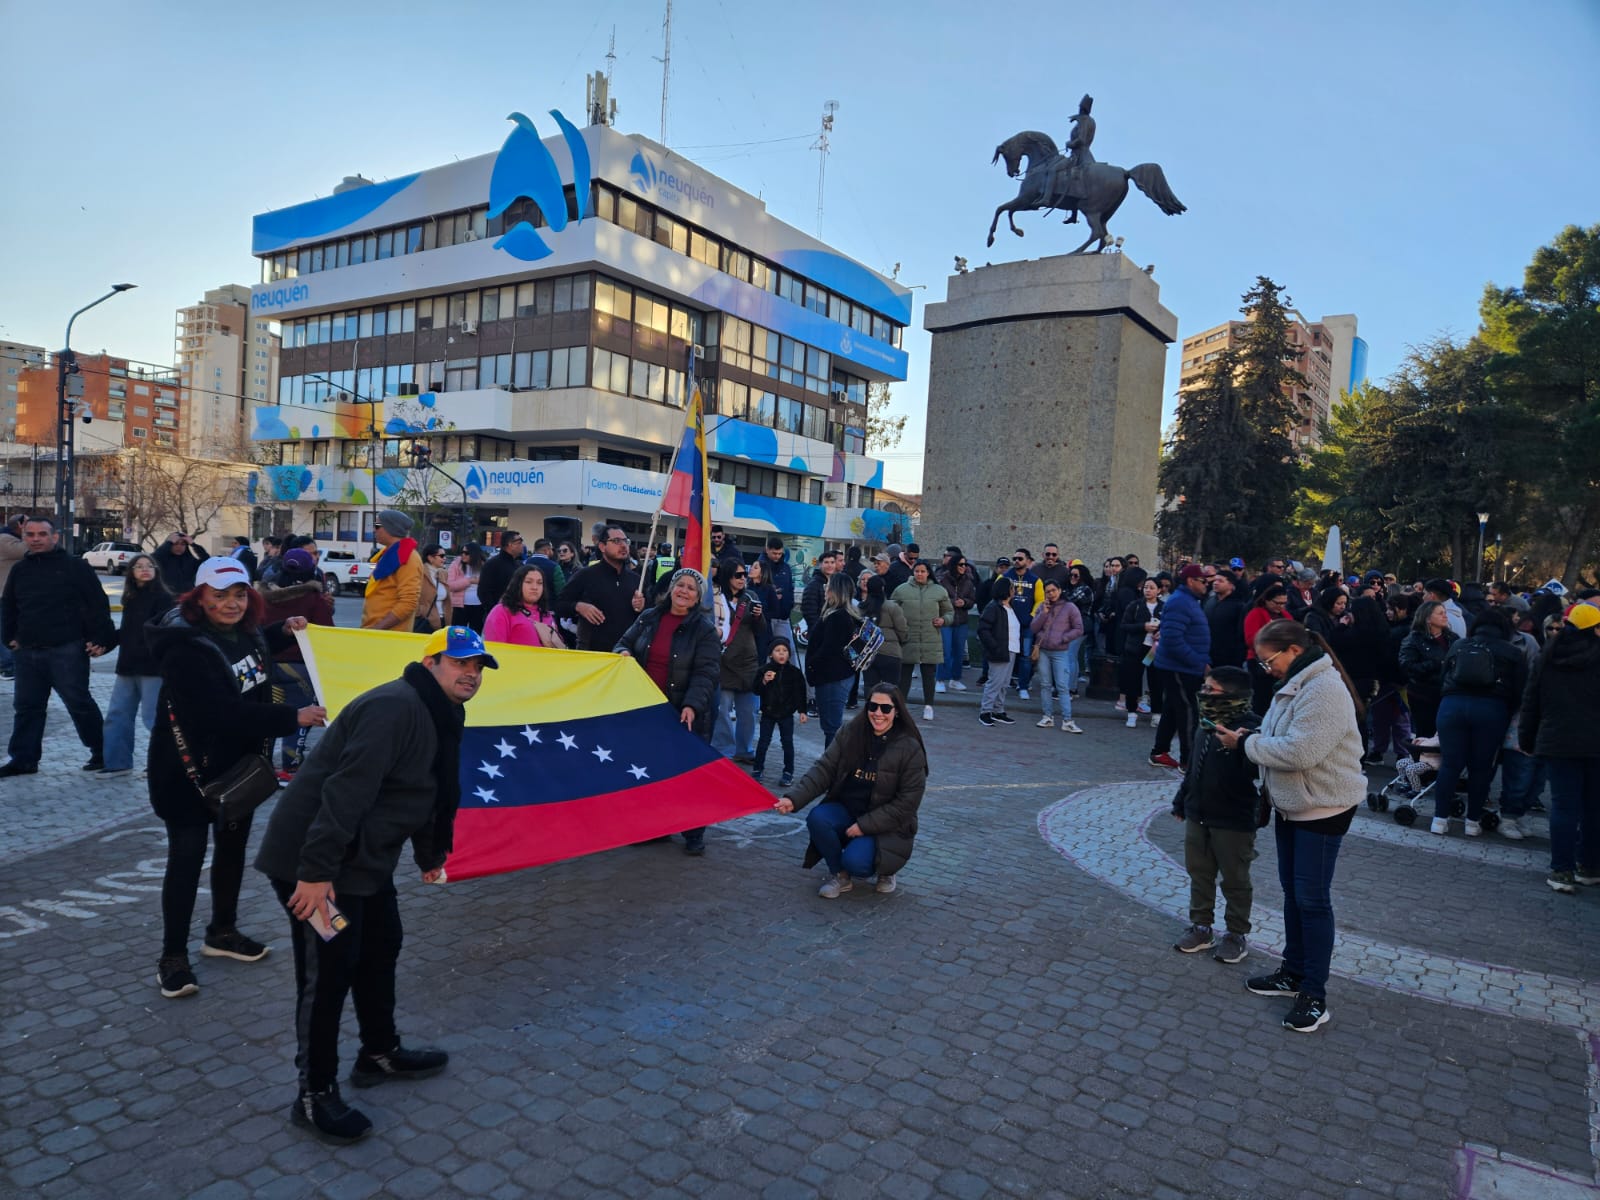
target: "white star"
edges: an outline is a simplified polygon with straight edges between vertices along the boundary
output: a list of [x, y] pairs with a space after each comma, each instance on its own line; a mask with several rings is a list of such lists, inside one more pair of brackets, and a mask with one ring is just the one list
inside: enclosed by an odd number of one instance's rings
[[498, 803], [497, 798], [494, 792], [484, 787], [479, 787], [474, 790], [474, 794], [481, 800], [487, 802]]
[[495, 747], [499, 752], [502, 758], [509, 757], [515, 758], [515, 748], [503, 739]]
[[496, 778], [501, 777], [502, 773], [499, 767], [491, 762], [486, 761], [480, 764], [479, 770], [491, 778]]
[[633, 775], [636, 780], [642, 780], [648, 778], [648, 771], [643, 767], [636, 765], [631, 765], [628, 772]]
[[558, 739], [563, 748], [567, 750], [573, 750], [577, 748], [576, 741], [572, 736], [562, 731]]
[[601, 762], [611, 761], [611, 752], [605, 748], [597, 747], [592, 753]]
[[521, 733], [530, 745], [538, 743], [542, 744], [540, 732], [530, 726], [525, 725]]

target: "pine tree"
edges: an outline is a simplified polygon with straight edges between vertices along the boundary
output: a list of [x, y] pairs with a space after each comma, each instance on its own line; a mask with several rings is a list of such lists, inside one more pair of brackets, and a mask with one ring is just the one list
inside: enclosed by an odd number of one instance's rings
[[1184, 393], [1158, 477], [1169, 506], [1158, 518], [1158, 534], [1163, 545], [1198, 558], [1219, 559], [1238, 554], [1254, 561], [1282, 551], [1293, 513], [1301, 466], [1291, 437], [1298, 420], [1294, 396], [1307, 383], [1293, 363], [1296, 352], [1281, 287], [1262, 275], [1242, 298], [1247, 325], [1237, 344], [1214, 359], [1200, 384]]

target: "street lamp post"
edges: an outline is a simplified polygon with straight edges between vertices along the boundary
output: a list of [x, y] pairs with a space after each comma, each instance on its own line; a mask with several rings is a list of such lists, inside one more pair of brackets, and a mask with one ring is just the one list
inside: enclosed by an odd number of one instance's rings
[[73, 324], [78, 316], [111, 298], [136, 286], [127, 282], [111, 286], [111, 290], [73, 313], [67, 323], [62, 351], [57, 357], [57, 411], [58, 419], [56, 465], [55, 509], [58, 537], [69, 554], [75, 552], [75, 456], [73, 412], [67, 401], [67, 381], [71, 366], [76, 364], [69, 346]]
[[1485, 543], [1485, 530], [1490, 513], [1480, 511], [1477, 515], [1479, 526], [1479, 531], [1475, 577], [1476, 582], [1481, 584], [1483, 580], [1483, 567]]

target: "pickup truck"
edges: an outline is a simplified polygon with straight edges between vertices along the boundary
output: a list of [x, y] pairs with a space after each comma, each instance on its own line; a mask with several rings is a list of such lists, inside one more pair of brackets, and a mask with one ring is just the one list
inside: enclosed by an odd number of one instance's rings
[[347, 551], [329, 551], [322, 556], [321, 565], [324, 574], [325, 590], [332, 595], [363, 595], [375, 564]]
[[82, 557], [95, 571], [105, 571], [113, 575], [124, 574], [128, 562], [142, 552], [141, 547], [132, 543], [113, 541], [99, 543], [83, 553]]

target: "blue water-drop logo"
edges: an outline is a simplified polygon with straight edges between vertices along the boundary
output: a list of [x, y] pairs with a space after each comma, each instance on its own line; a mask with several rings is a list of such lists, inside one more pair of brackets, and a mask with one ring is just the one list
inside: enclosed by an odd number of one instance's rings
[[630, 173], [635, 187], [643, 194], [649, 194], [656, 185], [658, 171], [652, 159], [641, 150], [633, 156], [630, 165]]
[[[496, 157], [491, 173], [488, 216], [499, 217], [518, 200], [530, 200], [537, 208], [551, 232], [565, 230], [569, 217], [560, 170], [529, 117], [515, 111], [507, 118], [515, 125]], [[591, 173], [588, 149], [579, 131], [556, 109], [549, 113], [560, 128], [572, 162], [577, 221], [587, 218]], [[536, 261], [554, 253], [541, 235], [528, 221], [519, 221], [493, 244], [521, 261]]]
[[465, 491], [469, 499], [475, 501], [481, 498], [488, 483], [487, 475], [478, 465], [472, 465], [466, 473], [463, 482]]

